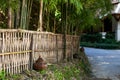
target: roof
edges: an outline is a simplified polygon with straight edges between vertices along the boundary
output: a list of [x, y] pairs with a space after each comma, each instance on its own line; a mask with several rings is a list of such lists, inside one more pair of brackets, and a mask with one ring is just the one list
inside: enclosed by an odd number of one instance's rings
[[112, 13], [113, 14], [120, 14], [120, 3], [119, 3], [115, 5], [113, 10]]

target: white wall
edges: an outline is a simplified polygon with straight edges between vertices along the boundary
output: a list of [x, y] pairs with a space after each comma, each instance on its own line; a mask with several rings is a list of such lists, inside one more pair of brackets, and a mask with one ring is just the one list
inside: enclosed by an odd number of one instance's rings
[[117, 25], [116, 34], [116, 40], [119, 41], [120, 41], [120, 20], [119, 20]]

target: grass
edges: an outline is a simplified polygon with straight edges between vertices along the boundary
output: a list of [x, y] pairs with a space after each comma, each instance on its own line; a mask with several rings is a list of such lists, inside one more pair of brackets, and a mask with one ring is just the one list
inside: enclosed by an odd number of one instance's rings
[[0, 80], [5, 80], [5, 73], [2, 69], [0, 72]]
[[20, 80], [18, 79], [24, 80], [23, 77], [23, 76], [27, 76], [28, 79], [39, 80], [44, 80], [42, 79], [49, 80], [82, 80], [83, 77], [88, 76], [91, 72], [89, 63], [87, 58], [85, 54], [84, 53], [80, 53], [78, 54], [82, 57], [81, 60], [77, 59], [75, 59], [71, 61], [58, 63], [59, 64], [53, 64], [49, 65], [47, 69], [40, 71], [24, 71], [23, 73], [19, 74], [11, 75], [7, 77], [5, 78], [7, 79], [3, 79], [6, 77], [2, 75], [5, 74], [4, 75], [6, 74], [2, 73], [2, 74], [1, 76], [4, 78], [0, 80], [9, 80], [9, 79], [13, 80], [11, 79], [16, 80]]

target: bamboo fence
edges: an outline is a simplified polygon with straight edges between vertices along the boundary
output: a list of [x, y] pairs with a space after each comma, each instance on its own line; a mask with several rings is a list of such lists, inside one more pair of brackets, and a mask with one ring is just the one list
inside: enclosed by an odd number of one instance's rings
[[[58, 62], [62, 60], [63, 56], [63, 35], [61, 34], [56, 34], [48, 32], [42, 32], [32, 31], [16, 29], [0, 29], [0, 70], [4, 70], [7, 74], [11, 74], [20, 73], [25, 70], [32, 69], [32, 67], [33, 63], [37, 60], [39, 56], [43, 56], [41, 57], [47, 62]], [[79, 37], [77, 36], [70, 35], [66, 35], [66, 53], [67, 57], [72, 58], [72, 54], [77, 53], [79, 48]]]

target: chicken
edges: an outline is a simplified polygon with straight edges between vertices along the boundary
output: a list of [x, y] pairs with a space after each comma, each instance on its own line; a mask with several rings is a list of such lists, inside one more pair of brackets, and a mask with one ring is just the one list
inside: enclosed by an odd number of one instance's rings
[[41, 57], [40, 55], [39, 57], [33, 65], [33, 69], [36, 70], [43, 70], [47, 68], [47, 65]]

